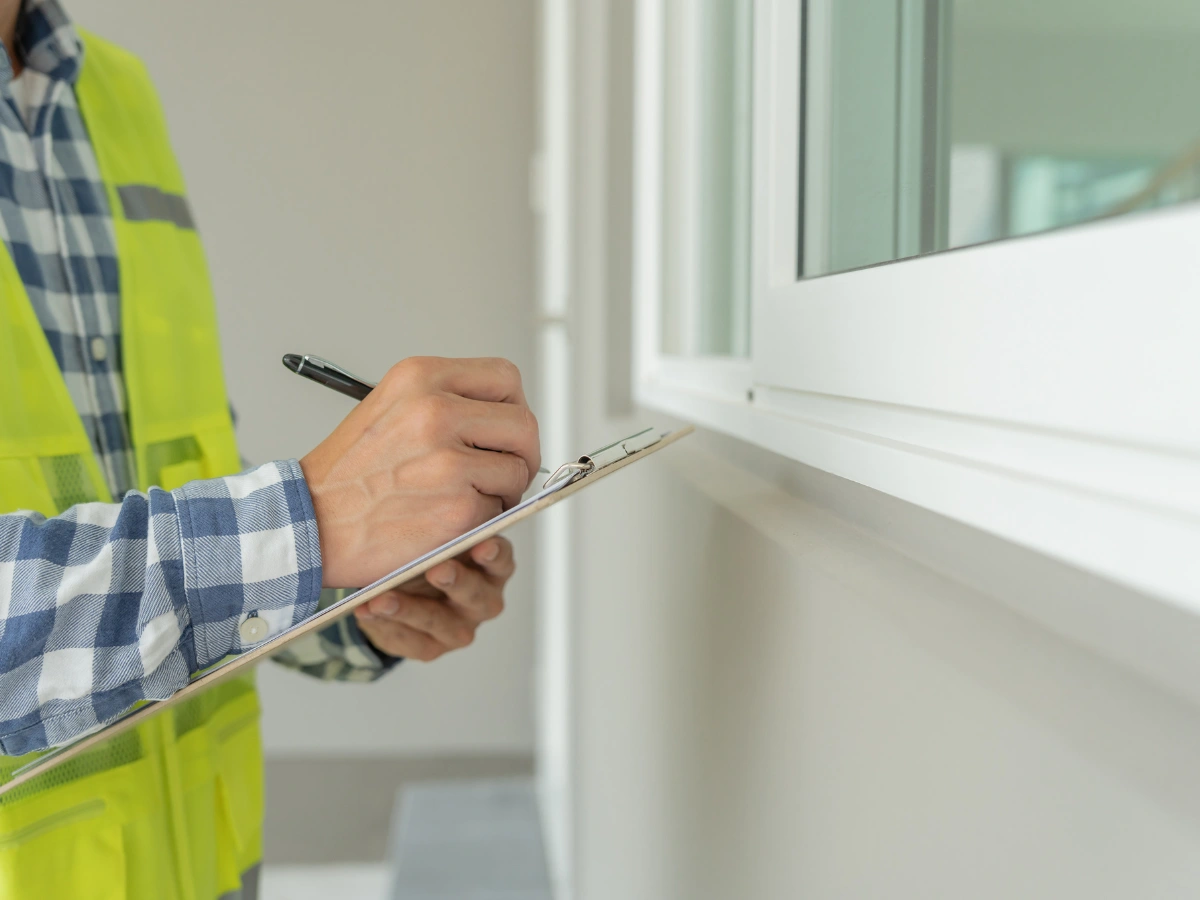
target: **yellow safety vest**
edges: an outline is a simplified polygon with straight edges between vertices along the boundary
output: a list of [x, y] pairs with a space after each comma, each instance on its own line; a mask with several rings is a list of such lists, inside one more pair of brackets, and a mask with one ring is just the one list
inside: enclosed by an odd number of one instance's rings
[[[257, 700], [252, 681], [241, 679], [220, 686], [0, 798], [0, 898], [10, 900], [226, 900], [252, 896], [261, 855], [263, 786]], [[177, 487], [189, 480], [231, 474], [240, 466], [221, 370], [214, 304], [201, 244], [188, 216], [183, 181], [172, 152], [158, 99], [143, 65], [134, 56], [92, 35], [84, 34], [85, 56], [75, 92], [93, 144], [114, 219], [120, 276], [124, 372], [139, 487]], [[78, 502], [111, 499], [85, 431], [11, 257], [0, 245], [0, 513], [30, 508], [51, 516]], [[34, 756], [0, 758], [0, 782]]]

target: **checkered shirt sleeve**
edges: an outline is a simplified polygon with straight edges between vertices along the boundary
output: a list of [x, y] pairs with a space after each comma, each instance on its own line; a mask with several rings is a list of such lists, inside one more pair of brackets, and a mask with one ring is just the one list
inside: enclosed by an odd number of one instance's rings
[[271, 462], [235, 476], [194, 482], [172, 491], [129, 492], [120, 504], [85, 503], [49, 519], [34, 512], [0, 516], [0, 752], [10, 757], [64, 743], [108, 722], [141, 700], [166, 698], [186, 685], [190, 674], [254, 646], [242, 640], [239, 626], [253, 615], [268, 624], [263, 641], [314, 613], [320, 596], [321, 558], [311, 498], [297, 461]]
[[[353, 616], [348, 616], [321, 630], [292, 641], [283, 650], [272, 657], [273, 661], [311, 676], [325, 680], [368, 682], [378, 678], [402, 660], [376, 649], [363, 634]], [[322, 610], [351, 592], [344, 589], [327, 589], [322, 592], [318, 608]]]

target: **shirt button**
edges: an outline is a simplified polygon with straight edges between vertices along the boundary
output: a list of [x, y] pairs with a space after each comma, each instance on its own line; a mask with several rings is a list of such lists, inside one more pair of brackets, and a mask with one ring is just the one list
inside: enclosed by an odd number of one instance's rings
[[98, 362], [102, 362], [107, 358], [108, 352], [108, 343], [103, 337], [97, 336], [91, 339], [90, 346], [91, 355], [94, 360]]
[[267, 637], [269, 629], [265, 620], [257, 616], [251, 616], [242, 622], [239, 627], [239, 634], [244, 644], [258, 643]]

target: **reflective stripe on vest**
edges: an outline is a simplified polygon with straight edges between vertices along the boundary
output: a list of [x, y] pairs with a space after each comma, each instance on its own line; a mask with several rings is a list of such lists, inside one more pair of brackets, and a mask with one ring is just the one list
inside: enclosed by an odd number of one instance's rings
[[[201, 900], [254, 896], [256, 867], [261, 858], [262, 771], [257, 698], [251, 681], [237, 680], [222, 685], [0, 798], [0, 897], [109, 898], [116, 900]], [[193, 479], [234, 473], [239, 464], [221, 368], [214, 305], [203, 252], [193, 224], [157, 97], [142, 64], [129, 53], [84, 33], [85, 57], [75, 92], [93, 144], [114, 219], [121, 291], [123, 360], [138, 486], [173, 488]], [[83, 426], [9, 254], [0, 242], [0, 436], [0, 513], [29, 508], [51, 516], [78, 502], [111, 499]], [[0, 757], [0, 782], [30, 758]]]

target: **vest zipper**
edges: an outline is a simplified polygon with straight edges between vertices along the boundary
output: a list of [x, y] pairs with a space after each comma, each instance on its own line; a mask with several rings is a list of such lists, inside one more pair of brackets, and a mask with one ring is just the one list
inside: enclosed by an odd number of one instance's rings
[[70, 823], [96, 817], [103, 813], [107, 806], [105, 800], [97, 798], [56, 813], [37, 821], [6, 837], [0, 839], [0, 849], [6, 849], [20, 844], [54, 828]]

